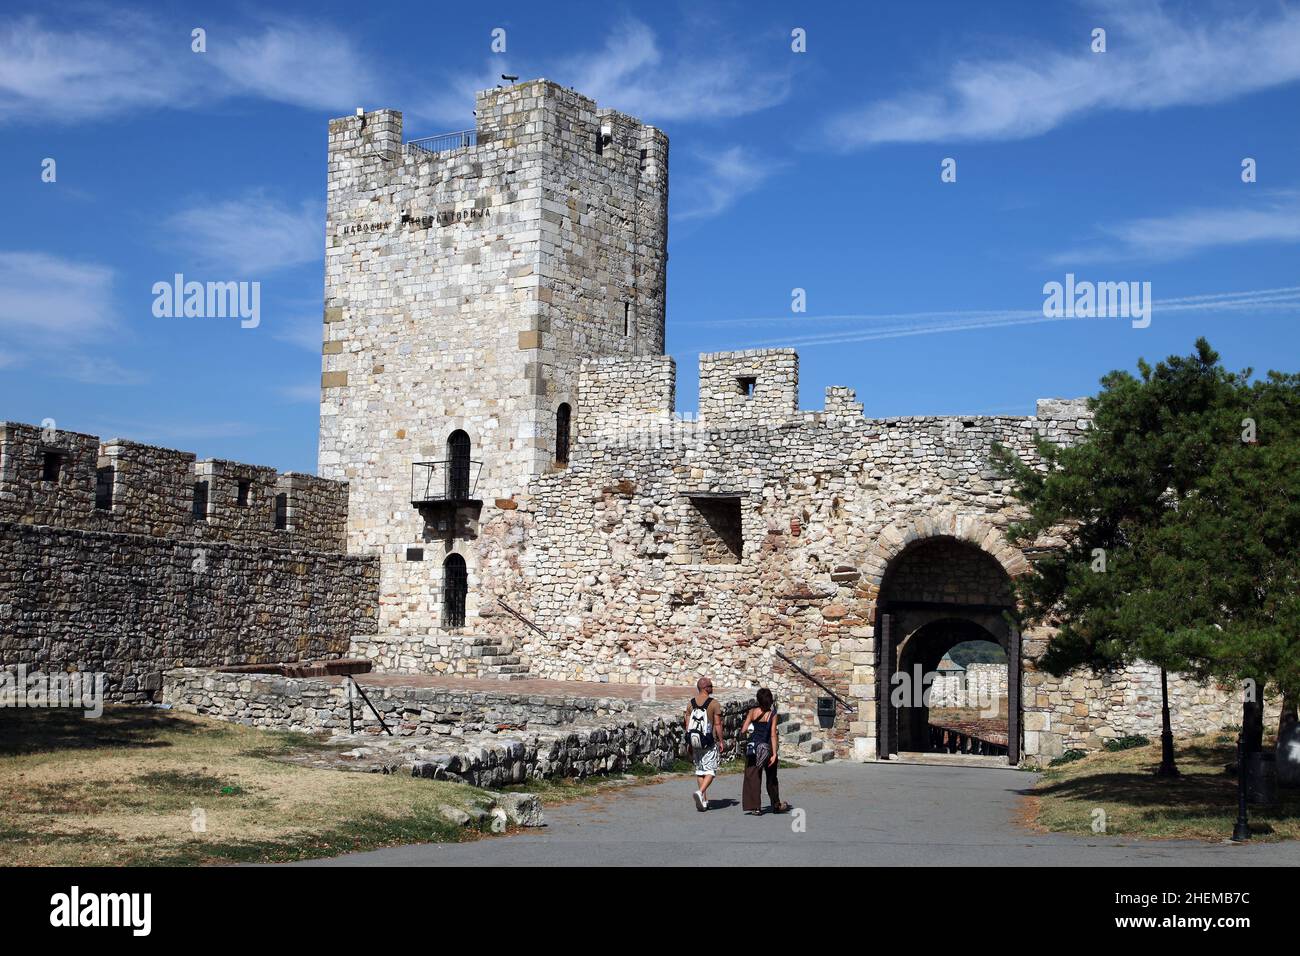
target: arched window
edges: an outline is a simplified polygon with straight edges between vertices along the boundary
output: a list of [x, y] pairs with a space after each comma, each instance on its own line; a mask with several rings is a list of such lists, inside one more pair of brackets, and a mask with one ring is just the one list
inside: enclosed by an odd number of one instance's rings
[[466, 432], [458, 429], [449, 436], [447, 443], [447, 498], [454, 501], [468, 500], [470, 495], [471, 441]]
[[570, 446], [570, 430], [571, 408], [568, 403], [561, 403], [558, 408], [556, 414], [556, 442], [555, 461], [559, 464], [567, 464], [569, 460]]
[[468, 585], [466, 563], [461, 555], [452, 553], [444, 561], [442, 625], [446, 628], [455, 628], [465, 626], [466, 600]]

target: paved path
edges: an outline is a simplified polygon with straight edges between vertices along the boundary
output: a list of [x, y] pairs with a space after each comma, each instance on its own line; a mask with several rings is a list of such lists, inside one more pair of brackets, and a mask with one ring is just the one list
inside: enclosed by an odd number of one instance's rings
[[1015, 771], [962, 767], [906, 766], [840, 762], [782, 771], [783, 797], [805, 812], [806, 832], [793, 831], [794, 816], [746, 817], [739, 807], [740, 776], [731, 774], [716, 781], [710, 795], [716, 800], [735, 800], [734, 804], [702, 814], [695, 810], [685, 778], [626, 789], [547, 809], [548, 828], [461, 844], [407, 846], [351, 855], [306, 865], [675, 865], [706, 860], [712, 865], [1128, 865], [1167, 866], [1300, 865], [1300, 844], [1238, 846], [1161, 842], [1134, 843], [1112, 838], [1075, 838], [1029, 832], [1014, 822], [1024, 803], [1019, 793], [1032, 784], [1035, 775]]

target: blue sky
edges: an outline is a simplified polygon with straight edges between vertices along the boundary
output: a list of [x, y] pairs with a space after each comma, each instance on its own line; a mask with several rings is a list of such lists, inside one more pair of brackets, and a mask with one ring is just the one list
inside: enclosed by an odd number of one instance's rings
[[[536, 4], [314, 3], [246, 5], [8, 5], [0, 17], [0, 417], [152, 442], [287, 469], [315, 471], [327, 119], [362, 107], [403, 109], [408, 138], [472, 127], [473, 92], [505, 73], [549, 77], [664, 129], [672, 141], [667, 345], [679, 364], [679, 410], [694, 409], [697, 352], [790, 344], [800, 348], [803, 407], [820, 408], [825, 385], [853, 385], [868, 415], [1032, 413], [1035, 397], [1089, 394], [1107, 370], [1186, 351], [1204, 333], [1232, 367], [1296, 369], [1300, 342], [1300, 6], [1294, 3], [1119, 3], [711, 4], [572, 3], [564, 16]], [[1070, 272], [1090, 281], [1150, 281], [1155, 305], [1149, 328], [1116, 318], [1043, 321], [1043, 285]], [[190, 278], [261, 282], [261, 325], [243, 330], [235, 319], [155, 318], [151, 287], [180, 271]], [[191, 52], [193, 28], [206, 30], [207, 53]], [[1257, 182], [1242, 183], [1243, 158], [1257, 161]], [[957, 182], [941, 182], [943, 159], [956, 159]], [[490, 52], [494, 28], [506, 30], [506, 53]], [[806, 290], [807, 312], [791, 313], [794, 288]], [[1091, 52], [1093, 29], [1106, 29], [1106, 52]], [[806, 53], [791, 50], [793, 29], [806, 30]], [[44, 159], [56, 160], [56, 181], [42, 182]]]

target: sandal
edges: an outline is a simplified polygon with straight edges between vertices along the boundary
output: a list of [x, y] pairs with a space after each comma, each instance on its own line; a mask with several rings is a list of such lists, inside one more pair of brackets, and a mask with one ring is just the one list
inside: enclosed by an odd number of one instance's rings
[[779, 804], [772, 807], [772, 813], [786, 813], [793, 809], [791, 805], [785, 802]]
[[746, 815], [761, 816], [761, 810], [749, 810], [744, 812]]

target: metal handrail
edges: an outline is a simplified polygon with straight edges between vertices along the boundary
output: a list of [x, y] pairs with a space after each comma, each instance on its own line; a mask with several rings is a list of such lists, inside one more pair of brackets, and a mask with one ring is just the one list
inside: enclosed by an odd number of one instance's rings
[[811, 674], [786, 655], [779, 649], [774, 649], [775, 654], [803, 676], [815, 684], [827, 693], [847, 711], [851, 713], [856, 713], [856, 707], [846, 701], [822, 681]]
[[509, 605], [501, 598], [497, 598], [498, 604], [514, 617], [536, 632], [543, 637], [547, 636], [546, 632], [542, 630], [539, 626], [529, 620]]
[[[391, 736], [394, 735], [382, 716], [366, 694], [364, 690], [352, 675], [347, 675], [347, 679], [351, 681], [352, 686], [359, 692], [362, 698], [369, 707], [379, 721], [382, 727], [384, 732]], [[351, 716], [351, 706], [350, 709], [350, 732], [353, 730]]]
[[[412, 473], [411, 502], [462, 501], [472, 500], [482, 468], [482, 461], [469, 459], [448, 459], [440, 461], [421, 461], [412, 463]], [[453, 473], [453, 464], [467, 467], [467, 472], [458, 479]]]
[[408, 141], [406, 145], [430, 154], [435, 154], [462, 148], [477, 146], [477, 129], [470, 129], [420, 138]]

